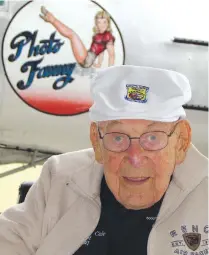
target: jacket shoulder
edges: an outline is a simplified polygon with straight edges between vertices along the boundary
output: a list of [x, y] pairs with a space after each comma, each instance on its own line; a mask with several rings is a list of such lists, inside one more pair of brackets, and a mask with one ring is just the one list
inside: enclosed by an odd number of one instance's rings
[[52, 178], [54, 176], [59, 177], [66, 177], [66, 176], [70, 177], [76, 172], [82, 169], [83, 168], [87, 168], [92, 164], [95, 162], [95, 158], [93, 148], [88, 148], [90, 149], [87, 149], [76, 151], [65, 153], [58, 155], [50, 157], [47, 161], [48, 165], [48, 172], [49, 170]]
[[191, 146], [187, 153], [186, 157], [183, 163], [176, 167], [174, 174], [174, 180], [179, 187], [183, 190], [188, 189], [192, 190], [196, 188], [204, 179], [207, 179], [208, 175], [208, 158], [207, 158], [197, 150], [197, 149], [192, 143]]

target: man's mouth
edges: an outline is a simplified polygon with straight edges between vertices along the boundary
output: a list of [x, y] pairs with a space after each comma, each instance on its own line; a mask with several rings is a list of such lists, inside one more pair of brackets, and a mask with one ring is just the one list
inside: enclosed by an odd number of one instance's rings
[[126, 181], [125, 182], [132, 184], [142, 184], [146, 182], [151, 178], [149, 177], [124, 177], [122, 178]]

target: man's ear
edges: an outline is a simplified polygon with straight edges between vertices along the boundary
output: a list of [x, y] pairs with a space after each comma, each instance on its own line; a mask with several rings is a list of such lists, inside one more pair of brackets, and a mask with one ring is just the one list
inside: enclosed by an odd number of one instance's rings
[[178, 128], [178, 139], [176, 147], [176, 164], [181, 164], [184, 160], [186, 156], [186, 154], [191, 144], [191, 127], [188, 121], [187, 120], [183, 120], [178, 123], [180, 124], [177, 124]]
[[102, 152], [99, 140], [98, 133], [98, 128], [96, 123], [94, 122], [92, 122], [90, 128], [90, 138], [92, 145], [93, 148], [95, 153], [95, 158], [98, 163], [102, 164], [103, 162]]

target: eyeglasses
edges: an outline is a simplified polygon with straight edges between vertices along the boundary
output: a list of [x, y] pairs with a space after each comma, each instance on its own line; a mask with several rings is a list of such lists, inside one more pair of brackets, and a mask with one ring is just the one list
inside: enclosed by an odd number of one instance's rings
[[117, 132], [106, 133], [103, 137], [98, 127], [99, 138], [103, 140], [103, 144], [105, 148], [106, 149], [113, 152], [123, 152], [127, 150], [130, 146], [131, 144], [131, 140], [136, 139], [140, 140], [139, 141], [140, 146], [145, 150], [150, 151], [155, 151], [164, 149], [168, 144], [169, 137], [171, 137], [175, 130], [176, 126], [179, 122], [174, 126], [174, 128], [168, 135], [166, 132], [162, 131], [155, 131], [147, 132], [143, 133], [140, 137], [131, 137], [128, 135], [123, 133]]

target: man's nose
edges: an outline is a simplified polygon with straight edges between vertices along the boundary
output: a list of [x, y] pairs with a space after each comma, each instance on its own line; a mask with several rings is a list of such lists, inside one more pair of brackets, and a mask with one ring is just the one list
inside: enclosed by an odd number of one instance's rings
[[138, 168], [142, 166], [147, 163], [148, 159], [145, 155], [144, 153], [144, 149], [140, 146], [139, 142], [137, 143], [132, 141], [132, 143], [128, 150], [128, 157], [129, 161], [133, 167]]

